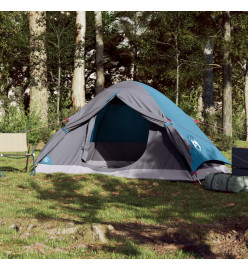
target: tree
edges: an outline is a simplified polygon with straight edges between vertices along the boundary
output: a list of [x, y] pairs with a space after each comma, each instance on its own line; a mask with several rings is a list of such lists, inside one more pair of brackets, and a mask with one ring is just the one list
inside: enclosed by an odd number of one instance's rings
[[[176, 103], [181, 106], [185, 106], [185, 99], [189, 100], [189, 97], [193, 91], [197, 92], [202, 82], [202, 72], [204, 64], [202, 57], [202, 40], [196, 30], [196, 12], [150, 12], [150, 16], [148, 16], [148, 28], [143, 36], [144, 42], [145, 45], [140, 58], [144, 60], [147, 67], [146, 73], [143, 72], [146, 77], [148, 77], [148, 82], [152, 80], [153, 85], [162, 92], [163, 92]], [[190, 108], [193, 108], [192, 103]]]
[[[29, 85], [29, 27], [28, 23], [29, 19], [29, 12], [0, 12], [0, 20], [1, 24], [0, 31], [0, 111], [4, 114], [5, 109], [12, 100], [18, 104], [18, 106], [23, 103], [24, 95], [26, 98], [25, 92]], [[8, 97], [10, 92], [12, 94], [11, 99]], [[24, 104], [28, 106], [30, 104]]]
[[126, 58], [131, 60], [130, 66], [125, 67], [130, 75], [131, 79], [135, 81], [140, 79], [140, 70], [142, 70], [140, 58], [140, 54], [143, 49], [143, 34], [147, 28], [147, 17], [145, 12], [135, 11], [124, 11], [116, 12], [116, 25], [118, 28], [119, 33], [123, 36], [123, 39], [119, 46], [123, 50], [122, 53]]
[[46, 23], [46, 12], [36, 11], [31, 11], [29, 18], [30, 40], [30, 113], [38, 117], [42, 123], [46, 123], [48, 115], [48, 101], [47, 78], [47, 68], [46, 64], [47, 58], [45, 45]]
[[224, 32], [224, 59], [223, 80], [223, 106], [222, 113], [223, 117], [222, 121], [223, 121], [224, 134], [228, 136], [232, 136], [232, 92], [231, 71], [231, 59], [230, 55], [231, 45], [231, 28], [230, 17], [230, 13], [228, 10], [227, 12], [223, 12]]
[[[248, 51], [247, 45], [248, 27], [248, 16], [247, 12], [232, 12], [232, 24], [233, 32], [232, 36], [233, 42], [232, 53], [234, 76], [234, 78], [237, 78], [234, 85], [233, 90], [234, 93], [233, 98], [233, 110], [235, 111], [239, 110], [240, 112], [239, 118], [242, 122], [242, 117], [244, 114], [244, 124], [240, 123], [239, 122], [240, 130], [243, 133], [244, 128], [246, 131], [246, 141], [248, 141], [248, 55], [247, 57]], [[238, 108], [234, 105], [238, 104]], [[241, 140], [245, 137], [240, 137]], [[234, 121], [234, 125], [236, 124]]]
[[47, 60], [48, 76], [48, 83], [50, 95], [49, 99], [50, 105], [54, 104], [56, 108], [50, 107], [56, 110], [56, 114], [57, 122], [59, 123], [62, 117], [63, 109], [71, 105], [71, 84], [73, 61], [73, 55], [75, 48], [75, 12], [68, 12], [60, 11], [54, 12], [49, 11], [51, 12], [47, 12], [47, 29], [46, 34], [47, 48], [48, 62]]
[[86, 20], [86, 12], [84, 11], [78, 11], [76, 17], [76, 30], [77, 28], [76, 34], [75, 53], [74, 64], [74, 68], [72, 84], [72, 103], [73, 107], [77, 109], [81, 109], [85, 104], [85, 59], [84, 61], [85, 53], [85, 42]]
[[104, 84], [105, 80], [104, 75], [104, 70], [103, 55], [104, 51], [103, 34], [102, 16], [102, 12], [100, 11], [95, 11], [94, 13], [95, 21], [96, 41], [96, 78], [95, 93], [97, 94], [104, 89]]
[[[122, 19], [124, 15], [119, 12], [107, 12], [102, 12], [104, 49], [104, 73], [105, 87], [108, 87], [114, 83], [118, 81], [132, 79], [133, 61], [133, 49], [128, 40]], [[96, 42], [95, 19], [95, 14], [92, 10], [91, 12], [87, 12], [87, 24], [85, 45], [86, 59], [85, 63], [86, 67], [86, 81], [87, 89], [86, 96], [87, 100], [91, 99], [95, 95], [96, 75]], [[133, 36], [129, 33], [131, 30], [129, 29], [128, 34], [132, 37]], [[132, 13], [131, 11], [126, 13]]]

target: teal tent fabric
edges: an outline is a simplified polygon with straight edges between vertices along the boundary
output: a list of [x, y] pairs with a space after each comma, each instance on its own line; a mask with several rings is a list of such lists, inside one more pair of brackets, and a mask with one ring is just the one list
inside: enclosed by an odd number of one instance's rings
[[149, 122], [139, 113], [128, 106], [124, 104], [107, 104], [98, 114], [96, 120], [95, 126], [91, 138], [91, 142], [119, 142], [142, 143], [146, 143], [148, 138], [149, 126]]
[[49, 155], [46, 155], [40, 163], [43, 164], [53, 165], [53, 163]]
[[179, 107], [163, 94], [151, 87], [145, 84], [137, 82], [143, 86], [151, 95], [155, 100], [165, 115], [172, 121], [171, 123], [177, 130], [180, 134], [191, 146], [190, 153], [192, 157], [192, 162], [191, 167], [192, 171], [196, 171], [199, 166], [205, 162], [209, 160], [218, 160], [228, 164], [231, 164], [225, 157], [215, 146], [209, 139], [186, 113], [182, 111]]

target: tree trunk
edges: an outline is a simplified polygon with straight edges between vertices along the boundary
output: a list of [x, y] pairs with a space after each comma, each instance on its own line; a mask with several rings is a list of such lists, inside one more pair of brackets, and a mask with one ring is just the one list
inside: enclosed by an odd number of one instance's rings
[[4, 103], [4, 102], [0, 97], [0, 124], [2, 120], [3, 120], [5, 112]]
[[31, 11], [29, 18], [30, 40], [30, 113], [38, 117], [42, 123], [47, 123], [48, 109], [48, 100], [47, 77], [47, 64], [46, 66], [47, 56], [45, 46], [46, 20], [46, 12], [36, 11]]
[[180, 70], [179, 59], [179, 55], [177, 52], [176, 59], [176, 103], [177, 107], [179, 103], [179, 86]]
[[97, 94], [103, 90], [104, 90], [104, 84], [105, 80], [104, 75], [103, 53], [104, 52], [103, 33], [102, 16], [102, 12], [100, 11], [96, 11], [94, 12], [95, 16], [95, 21], [96, 41], [96, 80], [95, 93]]
[[224, 61], [223, 82], [223, 109], [222, 107], [223, 122], [224, 134], [230, 136], [232, 136], [232, 93], [231, 72], [231, 61], [230, 57], [231, 37], [231, 33], [230, 16], [230, 12], [225, 12], [223, 13], [224, 21]]
[[61, 84], [61, 62], [59, 57], [58, 70], [58, 80], [57, 89], [58, 87], [57, 92], [57, 124], [61, 123], [60, 122], [60, 96], [61, 88], [60, 90], [61, 86], [60, 88]]
[[246, 141], [248, 141], [248, 65], [246, 62], [245, 71], [245, 85], [244, 89], [245, 99], [245, 109], [246, 125]]
[[211, 115], [215, 113], [214, 104], [214, 94], [213, 75], [213, 58], [214, 42], [214, 38], [210, 37], [208, 41], [206, 42], [205, 46], [204, 53], [206, 64], [206, 68], [204, 72], [204, 93], [203, 97], [204, 103], [204, 112]]
[[180, 26], [180, 22], [178, 25], [178, 28], [177, 33], [174, 33], [175, 43], [176, 57], [175, 55], [176, 65], [176, 104], [178, 107], [179, 103], [179, 85], [180, 73], [180, 69], [181, 63], [180, 65], [179, 60], [180, 52], [178, 46], [178, 34]]
[[197, 106], [197, 120], [198, 120], [202, 121], [203, 119], [202, 113], [203, 111], [203, 102], [202, 91], [202, 87], [201, 85], [198, 89], [198, 93]]
[[137, 68], [138, 60], [138, 38], [139, 40], [138, 33], [138, 12], [134, 12], [134, 35], [135, 39], [134, 46], [134, 50], [133, 67], [133, 80], [136, 81], [137, 81], [138, 73], [138, 66]]
[[57, 107], [56, 111], [57, 117], [57, 123], [59, 126], [60, 120], [60, 104], [61, 88], [61, 56], [60, 39], [60, 35], [57, 34], [57, 41], [58, 57], [58, 69], [57, 86]]
[[81, 109], [85, 104], [85, 62], [84, 58], [85, 50], [85, 42], [86, 20], [86, 12], [84, 11], [79, 11], [78, 13], [77, 11], [76, 22], [76, 30], [77, 28], [76, 37], [75, 53], [74, 66], [74, 70], [72, 84], [72, 103], [73, 107], [77, 109]]
[[134, 51], [134, 55], [133, 70], [133, 80], [136, 81], [137, 81], [138, 70], [137, 66], [138, 56], [138, 49], [136, 45], [135, 46]]

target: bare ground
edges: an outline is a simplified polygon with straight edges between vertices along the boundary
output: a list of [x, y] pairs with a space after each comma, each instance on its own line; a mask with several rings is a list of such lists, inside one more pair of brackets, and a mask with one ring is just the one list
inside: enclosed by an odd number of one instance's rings
[[[248, 259], [248, 218], [244, 217], [237, 218], [228, 218], [224, 220], [208, 224], [204, 224], [188, 223], [180, 219], [171, 221], [170, 223], [162, 225], [153, 225], [140, 222], [114, 223], [98, 224], [99, 228], [103, 231], [107, 239], [115, 240], [116, 246], [109, 246], [107, 241], [101, 241], [92, 236], [92, 224], [76, 223], [64, 221], [63, 228], [61, 228], [61, 220], [38, 220], [34, 219], [30, 220], [26, 219], [0, 219], [0, 226], [7, 226], [11, 230], [16, 230], [21, 238], [27, 238], [44, 233], [48, 235], [48, 239], [65, 239], [68, 237], [75, 240], [74, 244], [62, 249], [56, 248], [51, 249], [47, 244], [38, 242], [28, 246], [22, 247], [28, 252], [37, 251], [43, 254], [54, 251], [67, 253], [71, 250], [84, 249], [96, 249], [104, 251], [119, 252], [119, 247], [125, 245], [125, 240], [130, 240], [137, 244], [150, 249], [160, 255], [167, 253], [173, 254], [177, 251], [182, 250], [190, 253], [192, 258], [199, 258], [212, 259], [216, 258], [221, 259], [227, 258], [240, 259]], [[107, 228], [112, 229], [104, 229], [104, 225]]]
[[177, 220], [169, 224], [163, 225], [149, 225], [140, 223], [118, 224], [111, 224], [115, 227], [114, 233], [116, 237], [131, 239], [136, 242], [149, 247], [158, 253], [162, 254], [166, 251], [172, 253], [179, 249], [192, 253], [192, 258], [204, 258], [208, 259], [221, 258], [237, 259], [248, 258], [248, 218], [230, 218], [219, 222], [208, 224], [190, 224], [183, 221]]

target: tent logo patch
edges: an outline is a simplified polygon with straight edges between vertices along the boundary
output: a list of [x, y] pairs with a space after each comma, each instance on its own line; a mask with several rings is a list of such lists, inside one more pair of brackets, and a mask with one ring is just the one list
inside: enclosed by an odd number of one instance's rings
[[46, 163], [50, 162], [49, 161], [49, 159], [50, 158], [46, 157], [42, 160]]
[[199, 144], [193, 137], [190, 136], [188, 137], [193, 146], [198, 150], [201, 151], [201, 146]]
[[46, 155], [40, 163], [42, 164], [46, 164], [53, 165], [53, 164], [49, 156], [50, 155]]

